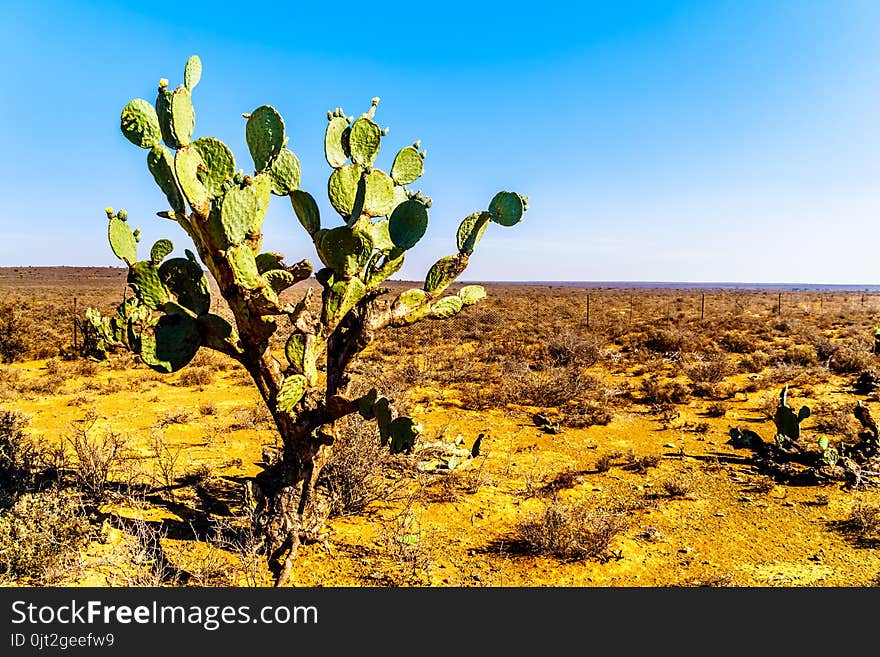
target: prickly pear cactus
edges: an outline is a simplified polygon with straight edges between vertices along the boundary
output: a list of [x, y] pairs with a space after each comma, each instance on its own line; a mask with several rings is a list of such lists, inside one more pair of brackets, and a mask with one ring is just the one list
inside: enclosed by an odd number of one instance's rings
[[799, 440], [800, 436], [800, 423], [811, 416], [810, 408], [806, 406], [802, 406], [796, 414], [793, 409], [787, 405], [788, 386], [786, 385], [782, 390], [780, 394], [780, 402], [775, 413], [774, 420], [777, 438], [782, 437], [795, 442]]
[[[124, 106], [119, 122], [124, 137], [147, 152], [147, 167], [168, 205], [159, 215], [178, 224], [195, 245], [184, 257], [172, 257], [174, 245], [163, 238], [138, 259], [139, 232], [129, 226], [127, 214], [108, 209], [108, 235], [112, 251], [128, 269], [128, 283], [134, 293], [133, 305], [111, 321], [94, 315], [89, 319], [108, 345], [125, 331], [127, 344], [150, 368], [172, 373], [189, 363], [201, 347], [217, 350], [239, 362], [251, 375], [276, 422], [286, 454], [293, 455], [252, 485], [252, 497], [266, 519], [267, 554], [285, 554], [299, 521], [289, 488], [299, 486], [303, 505], [316, 479], [316, 445], [329, 449], [338, 419], [356, 411], [376, 422], [380, 440], [393, 452], [411, 452], [422, 428], [413, 419], [396, 413], [392, 401], [373, 390], [366, 396], [350, 398], [347, 369], [377, 331], [426, 319], [443, 320], [486, 297], [483, 287], [469, 284], [455, 293], [446, 292], [465, 268], [490, 223], [511, 227], [522, 220], [529, 199], [511, 191], [500, 191], [484, 209], [465, 216], [456, 235], [456, 253], [442, 258], [429, 269], [422, 289], [409, 290], [389, 300], [382, 284], [402, 268], [407, 253], [427, 234], [432, 200], [409, 187], [424, 175], [426, 152], [418, 141], [399, 150], [382, 165], [383, 141], [389, 130], [377, 122], [378, 97], [360, 117], [348, 116], [340, 107], [327, 113], [324, 154], [332, 170], [327, 183], [328, 201], [341, 219], [323, 221], [316, 199], [301, 188], [301, 161], [291, 149], [287, 126], [277, 109], [265, 104], [245, 113], [244, 135], [254, 170], [246, 174], [228, 146], [215, 137], [198, 135], [193, 95], [202, 78], [202, 62], [195, 55], [186, 62], [182, 84], [172, 89], [166, 79], [160, 80], [155, 104], [138, 98]], [[314, 276], [310, 261], [286, 264], [283, 255], [263, 245], [263, 224], [272, 196], [288, 196], [297, 220], [309, 236], [322, 266], [314, 272], [315, 285], [296, 287]], [[235, 324], [211, 312], [213, 302], [205, 268], [215, 282]], [[281, 328], [291, 327], [282, 358], [268, 350], [271, 336]], [[286, 572], [279, 561], [272, 566], [281, 582]]]

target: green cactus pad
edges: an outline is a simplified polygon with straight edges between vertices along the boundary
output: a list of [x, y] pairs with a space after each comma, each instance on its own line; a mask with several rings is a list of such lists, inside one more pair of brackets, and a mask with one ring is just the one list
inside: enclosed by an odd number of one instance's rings
[[463, 255], [449, 256], [440, 259], [432, 266], [427, 275], [424, 289], [431, 294], [441, 294], [465, 269], [468, 262], [468, 257]]
[[262, 276], [265, 281], [276, 293], [280, 293], [292, 286], [297, 282], [297, 278], [290, 272], [280, 269], [275, 269], [267, 272]]
[[224, 193], [224, 182], [233, 178], [235, 171], [235, 158], [228, 146], [218, 139], [211, 137], [203, 137], [194, 141], [192, 145], [198, 152], [206, 169], [200, 177], [211, 198], [221, 198]]
[[391, 171], [391, 176], [397, 185], [405, 185], [410, 184], [423, 175], [424, 169], [424, 161], [418, 150], [411, 145], [400, 150], [397, 154], [394, 160]]
[[299, 221], [310, 235], [313, 236], [320, 230], [320, 216], [319, 209], [315, 200], [309, 193], [302, 190], [296, 190], [290, 193], [290, 199], [296, 215]]
[[421, 426], [416, 424], [412, 418], [406, 417], [398, 417], [390, 423], [389, 429], [390, 443], [389, 450], [391, 454], [410, 453], [414, 446], [417, 439], [421, 432]]
[[395, 185], [393, 191], [393, 196], [391, 212], [398, 206], [409, 198], [408, 193], [405, 187], [400, 185]]
[[464, 304], [462, 299], [458, 296], [453, 296], [449, 295], [437, 300], [431, 304], [431, 316], [436, 319], [446, 319], [460, 312]]
[[519, 195], [512, 192], [502, 191], [495, 195], [490, 203], [489, 210], [492, 216], [492, 221], [504, 226], [512, 226], [521, 221], [525, 207], [523, 198]]
[[173, 245], [171, 241], [167, 239], [161, 239], [155, 242], [150, 252], [150, 258], [153, 264], [157, 265], [173, 251]]
[[305, 334], [297, 331], [290, 335], [285, 345], [285, 355], [289, 363], [296, 373], [304, 374], [305, 370], [305, 358], [307, 342], [307, 338]]
[[246, 140], [257, 172], [261, 172], [267, 169], [279, 154], [284, 146], [285, 134], [284, 120], [272, 106], [264, 105], [253, 111], [247, 119], [246, 130]]
[[168, 147], [172, 149], [177, 149], [178, 145], [171, 128], [172, 123], [171, 104], [171, 100], [173, 92], [161, 87], [158, 92], [155, 107], [163, 140]]
[[279, 253], [260, 253], [255, 258], [256, 265], [260, 274], [264, 274], [268, 271], [275, 269], [284, 269], [283, 262], [283, 255]]
[[234, 330], [231, 324], [220, 316], [208, 313], [201, 315], [197, 318], [199, 328], [203, 343], [207, 346], [214, 349], [223, 349], [223, 343], [228, 340], [234, 340]]
[[258, 270], [253, 252], [247, 245], [233, 245], [226, 250], [226, 258], [232, 268], [236, 283], [243, 288], [251, 290], [257, 289], [264, 286], [264, 281]]
[[159, 144], [150, 150], [147, 157], [148, 167], [155, 181], [165, 195], [172, 210], [181, 216], [185, 215], [185, 208], [182, 194], [174, 172], [175, 163], [170, 151], [163, 145]]
[[325, 291], [326, 298], [324, 304], [324, 312], [322, 318], [323, 323], [328, 326], [334, 326], [362, 299], [366, 292], [366, 286], [359, 278], [355, 277], [348, 280], [338, 281]]
[[168, 314], [162, 316], [159, 320], [153, 335], [145, 334], [141, 336], [141, 358], [149, 366], [158, 371], [168, 373], [177, 371], [189, 363], [195, 355], [202, 343], [197, 320], [185, 314]]
[[170, 292], [177, 298], [177, 302], [197, 315], [202, 315], [208, 312], [211, 302], [209, 285], [202, 269], [198, 264], [186, 258], [174, 258], [164, 262], [158, 269], [159, 278]]
[[373, 244], [369, 236], [359, 231], [354, 231], [346, 226], [341, 226], [328, 231], [321, 236], [320, 243], [320, 254], [325, 265], [344, 278], [350, 278], [362, 270], [368, 261], [373, 249]]
[[480, 285], [468, 285], [459, 290], [458, 295], [465, 306], [474, 305], [487, 296], [485, 288]]
[[116, 256], [130, 266], [134, 264], [137, 260], [136, 251], [136, 239], [131, 229], [127, 223], [115, 217], [109, 219], [108, 236], [111, 248]]
[[352, 162], [364, 166], [372, 166], [379, 152], [381, 139], [381, 130], [377, 124], [369, 118], [362, 116], [352, 123], [349, 138], [349, 146]]
[[380, 253], [387, 253], [393, 249], [395, 245], [390, 236], [389, 229], [389, 219], [381, 219], [372, 223], [369, 230], [369, 233], [373, 243], [373, 248]]
[[425, 204], [411, 198], [397, 206], [389, 218], [389, 235], [395, 246], [404, 250], [412, 248], [425, 234], [428, 224], [428, 212]]
[[378, 169], [374, 169], [364, 178], [365, 184], [365, 190], [363, 206], [363, 211], [371, 217], [388, 216], [394, 206], [394, 184], [391, 178], [384, 172]]
[[368, 393], [357, 399], [358, 405], [358, 411], [362, 418], [366, 420], [371, 420], [375, 419], [374, 406], [377, 400], [377, 390], [373, 387]]
[[349, 127], [348, 120], [344, 117], [334, 116], [329, 120], [325, 135], [325, 142], [324, 146], [326, 159], [332, 168], [341, 168], [347, 161], [348, 157], [345, 142], [348, 138], [347, 132]]
[[374, 288], [391, 276], [398, 272], [404, 264], [405, 256], [403, 251], [395, 247], [388, 252], [382, 265], [375, 271], [370, 271], [367, 276], [366, 281], [368, 287]]
[[141, 261], [135, 263], [131, 266], [128, 274], [127, 281], [134, 291], [140, 301], [151, 309], [156, 310], [163, 308], [165, 303], [171, 300], [169, 294], [160, 277], [158, 268], [151, 261]]
[[268, 208], [271, 189], [271, 181], [266, 174], [260, 174], [248, 185], [233, 185], [224, 195], [221, 211], [221, 222], [226, 239], [232, 244], [241, 244], [247, 235], [259, 232]]
[[196, 55], [192, 55], [186, 62], [184, 74], [184, 86], [191, 92], [199, 82], [202, 74], [202, 64], [200, 58]]
[[194, 212], [203, 216], [207, 215], [210, 211], [210, 195], [202, 181], [202, 177], [207, 168], [198, 151], [192, 147], [182, 147], [177, 151], [174, 162], [177, 179], [187, 200]]
[[121, 115], [121, 129], [125, 137], [135, 145], [141, 148], [151, 149], [161, 142], [162, 135], [156, 110], [148, 101], [139, 98], [131, 101], [123, 109]]
[[424, 304], [427, 299], [427, 293], [421, 289], [415, 288], [401, 293], [395, 300], [392, 307], [392, 311], [395, 317], [400, 318], [413, 311]]
[[475, 248], [485, 231], [492, 216], [489, 212], [476, 212], [466, 217], [461, 223], [457, 232], [457, 244], [459, 252], [466, 255], [472, 254]]
[[390, 403], [388, 399], [384, 397], [380, 397], [375, 403], [373, 407], [373, 413], [375, 417], [379, 431], [382, 446], [386, 445], [390, 437], [391, 414], [390, 407]]
[[329, 199], [334, 208], [344, 219], [351, 216], [354, 208], [358, 190], [358, 184], [362, 178], [363, 168], [355, 164], [349, 164], [334, 170], [328, 181], [328, 193]]
[[300, 184], [301, 172], [300, 162], [295, 154], [287, 148], [282, 149], [272, 164], [269, 170], [269, 174], [272, 182], [272, 192], [277, 195], [281, 196], [290, 194], [291, 191], [297, 190]]
[[293, 411], [304, 395], [308, 384], [306, 377], [301, 374], [295, 374], [284, 378], [277, 397], [277, 410], [289, 413]]
[[185, 87], [181, 85], [172, 93], [170, 100], [171, 120], [171, 129], [178, 148], [189, 145], [193, 135], [195, 115], [190, 92]]

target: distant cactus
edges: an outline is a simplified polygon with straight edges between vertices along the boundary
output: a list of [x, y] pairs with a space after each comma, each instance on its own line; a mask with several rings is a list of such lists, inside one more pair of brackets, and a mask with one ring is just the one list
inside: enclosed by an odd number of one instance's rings
[[[354, 412], [377, 422], [380, 441], [393, 452], [410, 452], [422, 428], [411, 418], [397, 415], [390, 400], [374, 390], [359, 399], [349, 397], [347, 369], [377, 331], [422, 320], [449, 318], [486, 296], [481, 286], [466, 286], [456, 294], [443, 294], [462, 272], [489, 223], [511, 226], [521, 221], [528, 199], [512, 192], [500, 191], [485, 209], [465, 217], [457, 233], [457, 253], [442, 258], [429, 269], [423, 288], [407, 290], [388, 303], [382, 283], [401, 269], [405, 255], [426, 233], [431, 200], [407, 188], [423, 174], [425, 153], [417, 142], [398, 151], [388, 172], [375, 166], [385, 131], [374, 121], [379, 98], [357, 119], [338, 109], [329, 112], [324, 143], [325, 157], [333, 169], [328, 182], [329, 201], [343, 221], [322, 223], [316, 199], [300, 188], [300, 162], [289, 146], [283, 118], [267, 104], [246, 114], [245, 136], [255, 168], [249, 175], [236, 168], [235, 156], [223, 142], [211, 137], [194, 138], [193, 91], [201, 76], [201, 62], [195, 55], [187, 62], [183, 84], [172, 90], [163, 78], [155, 105], [141, 99], [132, 100], [121, 112], [121, 130], [128, 140], [147, 151], [147, 167], [168, 201], [169, 209], [158, 214], [178, 223], [192, 240], [197, 255], [167, 259], [174, 248], [169, 240], [159, 240], [141, 260], [137, 253], [138, 233], [130, 228], [125, 213], [108, 211], [111, 250], [129, 267], [128, 282], [136, 298], [113, 319], [90, 317], [105, 344], [122, 342], [157, 371], [173, 372], [187, 365], [202, 346], [217, 350], [240, 362], [251, 375], [278, 428], [283, 444], [281, 460], [261, 474], [249, 489], [265, 536], [270, 565], [280, 585], [288, 579], [299, 541], [302, 514], [336, 434], [335, 421]], [[309, 288], [296, 304], [282, 302], [281, 292], [312, 276], [312, 265], [306, 260], [288, 265], [281, 254], [262, 250], [262, 225], [272, 194], [289, 197], [297, 218], [311, 238], [323, 267], [314, 276], [323, 289], [318, 303]], [[211, 311], [211, 297], [202, 265], [212, 274], [234, 318], [234, 326]], [[294, 328], [285, 343], [286, 364], [268, 350], [269, 338], [280, 329], [279, 317], [286, 317]]]
[[776, 436], [777, 442], [787, 440], [797, 442], [800, 437], [800, 423], [811, 416], [810, 408], [806, 406], [802, 406], [796, 414], [793, 409], [787, 405], [788, 386], [786, 385], [782, 390], [780, 394], [780, 402], [777, 408], [774, 418], [774, 422], [776, 426]]

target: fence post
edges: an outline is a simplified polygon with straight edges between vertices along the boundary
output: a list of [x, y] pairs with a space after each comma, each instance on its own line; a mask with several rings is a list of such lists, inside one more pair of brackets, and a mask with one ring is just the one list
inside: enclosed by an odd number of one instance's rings
[[777, 308], [777, 317], [781, 319], [781, 305], [782, 293], [780, 292], [778, 293]]
[[629, 298], [629, 313], [628, 324], [632, 324], [633, 314], [633, 295], [631, 294]]
[[703, 291], [701, 294], [701, 306], [700, 319], [702, 320], [704, 319], [705, 305], [705, 294]]
[[73, 342], [74, 352], [78, 351], [77, 326], [77, 298], [75, 295], [73, 298]]
[[586, 298], [586, 326], [589, 331], [590, 328], [590, 295], [591, 294], [587, 293]]

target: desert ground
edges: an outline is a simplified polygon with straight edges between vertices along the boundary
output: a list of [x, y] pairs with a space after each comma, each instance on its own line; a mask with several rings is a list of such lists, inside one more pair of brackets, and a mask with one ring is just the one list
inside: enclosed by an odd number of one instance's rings
[[[809, 406], [800, 441], [811, 454], [823, 437], [841, 449], [858, 441], [857, 401], [880, 414], [880, 393], [855, 384], [878, 366], [873, 330], [880, 314], [880, 293], [859, 291], [739, 289], [487, 284], [488, 298], [453, 318], [387, 331], [367, 349], [356, 369], [355, 385], [376, 386], [419, 420], [424, 429], [412, 454], [391, 456], [380, 448], [373, 424], [346, 419], [316, 500], [330, 516], [300, 550], [292, 581], [300, 586], [871, 586], [880, 582], [880, 495], [870, 466], [857, 477], [805, 477], [805, 468], [771, 469], [755, 450], [731, 440], [731, 429], [754, 431], [767, 446], [774, 442], [774, 417], [784, 385], [792, 409]], [[116, 268], [0, 268], [0, 477], [0, 576], [4, 585], [194, 586], [269, 585], [270, 579], [249, 523], [244, 484], [274, 458], [278, 438], [246, 372], [226, 357], [204, 350], [182, 371], [162, 376], [122, 351], [102, 362], [82, 356], [73, 329], [89, 305], [110, 314], [125, 290], [125, 270]]]

